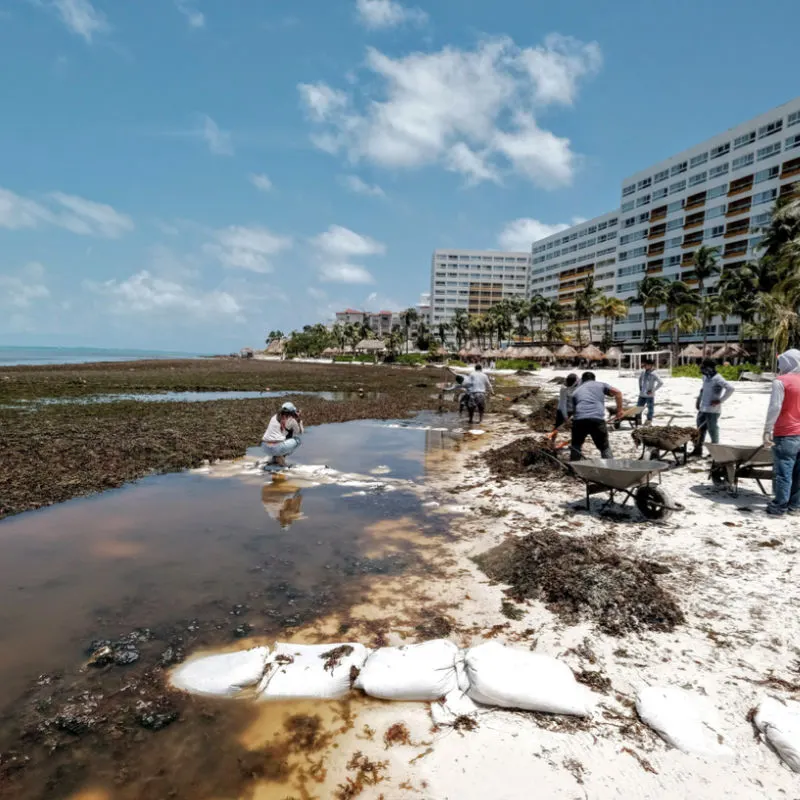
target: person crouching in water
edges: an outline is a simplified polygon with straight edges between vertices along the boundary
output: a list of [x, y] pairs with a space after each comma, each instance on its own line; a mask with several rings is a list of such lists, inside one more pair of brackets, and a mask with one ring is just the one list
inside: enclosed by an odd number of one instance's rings
[[304, 432], [301, 414], [291, 401], [282, 405], [278, 413], [271, 418], [262, 440], [262, 448], [269, 458], [267, 463], [282, 466], [286, 465], [285, 457], [292, 454], [301, 444], [300, 437]]
[[483, 372], [481, 364], [476, 364], [474, 371], [465, 382], [465, 386], [467, 394], [467, 408], [469, 425], [473, 424], [475, 411], [477, 410], [479, 417], [479, 423], [482, 422], [486, 407], [487, 394], [493, 394], [493, 389], [490, 380]]
[[555, 421], [555, 428], [557, 429], [566, 422], [568, 418], [572, 416], [573, 411], [572, 404], [572, 397], [575, 391], [578, 387], [578, 375], [574, 373], [570, 373], [566, 378], [564, 385], [560, 389]]

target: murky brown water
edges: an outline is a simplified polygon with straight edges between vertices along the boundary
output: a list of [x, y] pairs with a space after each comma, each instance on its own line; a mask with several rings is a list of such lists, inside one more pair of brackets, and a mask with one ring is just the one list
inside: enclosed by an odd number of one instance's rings
[[[442, 525], [427, 518], [415, 493], [400, 491], [344, 497], [348, 490], [338, 486], [303, 488], [260, 481], [181, 474], [148, 479], [130, 487], [0, 522], [0, 770], [0, 797], [9, 774], [28, 792], [14, 797], [68, 797], [90, 789], [108, 797], [234, 797], [248, 779], [253, 752], [230, 733], [250, 729], [260, 713], [245, 705], [182, 697], [173, 704], [181, 720], [158, 732], [128, 727], [134, 695], [149, 701], [163, 690], [163, 674], [159, 664], [169, 646], [189, 652], [203, 646], [234, 645], [240, 636], [278, 636], [287, 629], [320, 618], [357, 601], [364, 582], [378, 575], [399, 575], [415, 565], [413, 536], [392, 536], [392, 547], [383, 551], [375, 542], [391, 519], [423, 536], [440, 532]], [[392, 478], [419, 479], [452, 447], [453, 439], [444, 432], [357, 422], [311, 429], [294, 460], [362, 473], [386, 465]], [[94, 639], [115, 639], [136, 629], [150, 629], [137, 663], [129, 667], [84, 668], [86, 646]], [[53, 724], [81, 691], [99, 699], [101, 725], [75, 732], [73, 722]], [[34, 759], [24, 770], [11, 770], [3, 751]], [[183, 762], [184, 781], [169, 772], [176, 760]], [[215, 764], [204, 764], [204, 748], [214, 745]], [[271, 757], [261, 752], [254, 774], [263, 771]], [[419, 420], [441, 427], [442, 417]], [[41, 754], [49, 748], [55, 753], [48, 759]]]

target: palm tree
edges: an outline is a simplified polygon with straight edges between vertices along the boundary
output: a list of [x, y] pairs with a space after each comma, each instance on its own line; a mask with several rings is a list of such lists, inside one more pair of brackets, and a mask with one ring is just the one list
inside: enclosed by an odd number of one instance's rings
[[438, 338], [443, 348], [447, 348], [447, 337], [448, 333], [452, 330], [452, 324], [444, 322], [439, 322], [437, 326], [437, 332]]
[[719, 263], [719, 249], [715, 247], [700, 246], [694, 253], [694, 262], [692, 270], [698, 282], [698, 290], [701, 295], [705, 295], [705, 281], [714, 276], [720, 274], [721, 270]]
[[516, 321], [516, 334], [519, 339], [524, 338], [528, 333], [527, 321], [529, 316], [529, 312], [530, 302], [522, 298], [516, 298], [509, 301], [510, 308]]
[[700, 323], [697, 317], [695, 304], [677, 306], [660, 324], [659, 329], [664, 332], [670, 333], [673, 343], [673, 347], [677, 348], [681, 333], [694, 333], [698, 328]]
[[416, 340], [417, 349], [421, 351], [429, 349], [431, 340], [429, 327], [424, 320], [420, 320], [417, 325]]
[[273, 341], [277, 340], [281, 341], [284, 337], [284, 333], [279, 329], [277, 330], [273, 330], [269, 332], [266, 338], [266, 344], [269, 345]]
[[457, 348], [461, 348], [462, 345], [466, 344], [469, 333], [469, 317], [466, 310], [462, 309], [456, 309], [454, 313], [453, 323], [453, 327], [455, 331], [456, 341]]
[[345, 328], [345, 326], [338, 322], [334, 324], [330, 335], [340, 350], [344, 351], [346, 345], [347, 339]]
[[409, 351], [410, 329], [413, 323], [419, 319], [419, 315], [417, 309], [413, 307], [410, 307], [403, 311], [400, 315], [402, 321], [405, 329], [406, 349], [407, 354]]
[[549, 305], [548, 300], [538, 293], [532, 296], [528, 303], [528, 317], [531, 334], [533, 337], [534, 325], [534, 320], [539, 320], [539, 338], [541, 340], [544, 329], [544, 322], [547, 316]]
[[350, 345], [353, 352], [355, 352], [355, 347], [363, 338], [361, 334], [362, 333], [360, 324], [352, 323], [347, 323], [344, 328], [344, 340]]
[[676, 356], [679, 348], [679, 332], [677, 323], [678, 309], [682, 309], [683, 314], [690, 309], [695, 310], [698, 304], [697, 296], [687, 284], [681, 281], [668, 282], [665, 298], [663, 302], [666, 307], [667, 318], [673, 322], [671, 326], [660, 325], [658, 329], [672, 332], [671, 341], [672, 348]]
[[[785, 197], [778, 198], [773, 209], [770, 223], [762, 229], [763, 236], [759, 245], [762, 264], [772, 273], [775, 285], [800, 269], [800, 198]], [[770, 291], [773, 286], [761, 288]]]
[[578, 325], [578, 340], [579, 344], [583, 343], [582, 337], [581, 324], [583, 320], [586, 320], [589, 328], [589, 344], [592, 344], [591, 325], [591, 317], [596, 305], [597, 300], [601, 293], [594, 285], [594, 277], [589, 275], [582, 290], [576, 297], [574, 307], [574, 315]]
[[509, 299], [503, 299], [489, 309], [487, 316], [492, 328], [497, 331], [498, 341], [498, 346], [507, 333], [512, 329], [513, 325], [514, 309]]
[[595, 306], [595, 311], [604, 318], [604, 328], [603, 347], [607, 348], [613, 340], [610, 323], [623, 319], [628, 315], [628, 304], [623, 300], [613, 296], [603, 295], [597, 299]]
[[567, 317], [566, 309], [556, 300], [551, 300], [547, 302], [547, 308], [545, 314], [547, 321], [547, 338], [549, 342], [563, 341], [564, 333], [563, 323]]
[[651, 276], [647, 276], [640, 282], [636, 296], [633, 302], [641, 306], [643, 310], [644, 332], [646, 340], [656, 339], [657, 345], [657, 338], [655, 335], [655, 325], [651, 338], [647, 312], [648, 308], [654, 308], [656, 309], [666, 301], [669, 282], [665, 278]]
[[389, 354], [393, 357], [401, 350], [403, 342], [403, 338], [401, 333], [399, 327], [395, 326], [395, 329], [384, 337], [384, 343]]

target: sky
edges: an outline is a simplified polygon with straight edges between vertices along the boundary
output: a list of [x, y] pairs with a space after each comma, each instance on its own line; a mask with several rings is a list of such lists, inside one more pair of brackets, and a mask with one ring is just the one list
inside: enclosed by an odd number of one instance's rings
[[711, 2], [707, 0], [640, 0], [540, 2], [533, 0], [95, 0], [0, 0], [0, 345], [98, 346], [217, 352], [262, 345], [267, 332], [326, 320], [343, 307], [401, 310], [429, 289], [431, 253], [436, 248], [529, 249], [532, 240], [617, 207], [623, 177], [797, 96], [797, 0]]

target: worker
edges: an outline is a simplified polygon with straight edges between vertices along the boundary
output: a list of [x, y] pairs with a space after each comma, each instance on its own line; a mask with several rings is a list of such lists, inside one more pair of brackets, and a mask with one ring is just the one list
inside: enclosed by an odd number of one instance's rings
[[474, 372], [469, 376], [464, 385], [467, 393], [467, 405], [469, 424], [473, 424], [475, 410], [479, 416], [479, 423], [482, 422], [486, 407], [487, 395], [493, 393], [493, 389], [489, 379], [484, 373], [479, 362], [475, 367]]
[[[457, 375], [453, 384], [444, 386], [441, 391], [440, 400], [443, 400], [444, 394], [452, 392], [455, 394], [460, 392], [461, 394], [459, 400], [459, 417], [463, 411], [468, 409], [468, 394], [465, 387], [464, 377], [461, 375]], [[440, 404], [440, 411], [443, 410]]]
[[697, 425], [699, 433], [695, 446], [690, 455], [696, 457], [701, 457], [706, 434], [710, 435], [712, 443], [717, 444], [719, 440], [719, 420], [723, 404], [735, 391], [734, 387], [719, 374], [715, 362], [711, 359], [704, 359], [701, 364], [701, 371], [703, 378], [701, 390], [696, 400], [697, 416]]
[[286, 402], [281, 407], [277, 414], [272, 417], [262, 438], [262, 448], [269, 457], [267, 465], [286, 466], [285, 457], [293, 453], [301, 444], [301, 436], [304, 432], [301, 413], [292, 402]]
[[647, 414], [646, 418], [648, 423], [652, 423], [654, 416], [654, 407], [655, 393], [663, 386], [663, 382], [654, 369], [656, 364], [651, 360], [644, 361], [644, 369], [639, 376], [639, 397], [637, 402], [637, 406], [647, 408]]
[[555, 422], [555, 429], [559, 428], [573, 414], [572, 399], [573, 395], [579, 384], [578, 375], [574, 373], [570, 373], [566, 378], [564, 385], [560, 389]]
[[765, 510], [770, 514], [778, 516], [785, 514], [800, 514], [800, 350], [791, 349], [778, 356], [778, 375], [774, 381], [764, 429], [764, 444], [773, 448], [773, 483], [774, 497]]
[[623, 397], [621, 391], [603, 382], [597, 382], [593, 372], [585, 372], [581, 377], [580, 385], [572, 395], [573, 416], [570, 458], [573, 462], [583, 458], [582, 447], [587, 437], [591, 437], [603, 459], [613, 458], [609, 443], [608, 431], [605, 419], [606, 414], [605, 403], [605, 396], [614, 396], [616, 403], [616, 414], [614, 419], [620, 419], [623, 412]]

